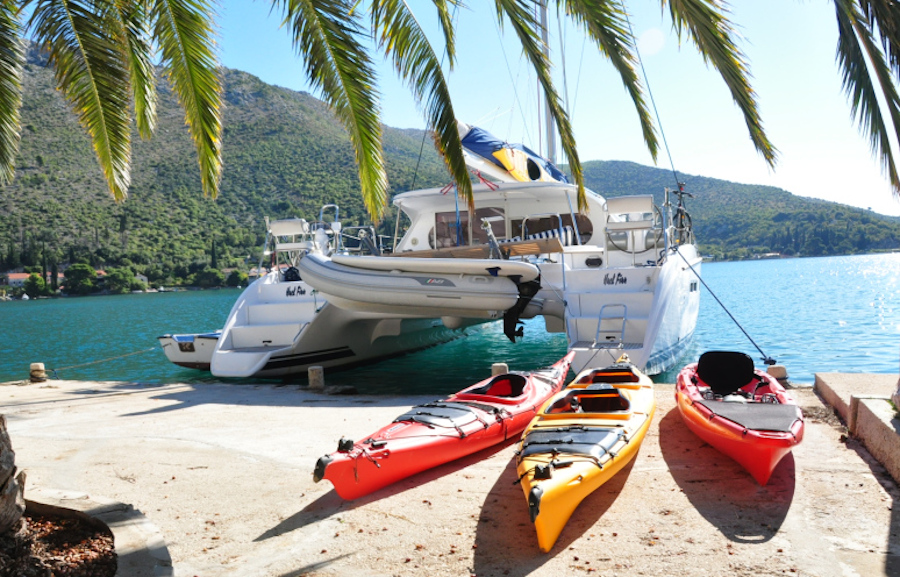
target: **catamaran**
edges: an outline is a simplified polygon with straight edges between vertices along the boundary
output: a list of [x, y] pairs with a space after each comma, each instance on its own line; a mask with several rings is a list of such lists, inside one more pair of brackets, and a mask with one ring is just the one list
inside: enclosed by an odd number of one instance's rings
[[[348, 251], [341, 240], [349, 235], [336, 218], [330, 223], [291, 219], [269, 223], [270, 253], [282, 264], [249, 286], [235, 304], [208, 360], [212, 374], [224, 377], [280, 377], [305, 374], [311, 365], [335, 368], [368, 363], [453, 339], [467, 326], [503, 319], [505, 333], [512, 342], [524, 337], [521, 320], [542, 316], [546, 332], [566, 333], [569, 351], [575, 351], [574, 371], [613, 364], [624, 352], [645, 374], [657, 374], [673, 367], [692, 340], [699, 309], [699, 276], [701, 264], [689, 218], [683, 207], [684, 190], [666, 190], [663, 206], [655, 206], [652, 194], [607, 198], [587, 189], [587, 213], [573, 211], [576, 189], [554, 165], [525, 147], [513, 146], [461, 124], [467, 161], [484, 182], [473, 186], [475, 211], [471, 214], [445, 186], [396, 194], [393, 203], [410, 223], [403, 236], [396, 234], [389, 255], [376, 244], [374, 230], [361, 228], [354, 234], [368, 250]], [[184, 353], [176, 335], [160, 337], [167, 351]]]

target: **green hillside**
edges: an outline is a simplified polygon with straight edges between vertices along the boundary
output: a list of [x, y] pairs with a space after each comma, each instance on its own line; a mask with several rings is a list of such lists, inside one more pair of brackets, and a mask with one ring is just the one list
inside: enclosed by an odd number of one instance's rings
[[[203, 198], [194, 150], [174, 95], [160, 82], [159, 124], [154, 138], [146, 142], [134, 136], [132, 188], [127, 202], [117, 205], [109, 195], [89, 141], [67, 104], [54, 89], [53, 73], [33, 50], [27, 68], [22, 116], [23, 135], [15, 182], [0, 191], [0, 272], [81, 262], [104, 268], [127, 266], [148, 276], [153, 284], [177, 284], [208, 265], [214, 252], [218, 268], [255, 265], [264, 232], [263, 217], [315, 217], [323, 203], [338, 203], [345, 227], [366, 221], [348, 136], [322, 102], [308, 94], [268, 85], [248, 73], [225, 69], [224, 156], [225, 167], [219, 199]], [[696, 176], [682, 177], [696, 197], [689, 205], [704, 253], [733, 259], [766, 252], [809, 255], [854, 253], [900, 247], [900, 220], [845, 206], [799, 198], [776, 188], [743, 185]], [[393, 193], [448, 183], [448, 177], [432, 145], [421, 131], [385, 128], [387, 169]], [[608, 196], [652, 192], [661, 200], [663, 187], [673, 185], [670, 172], [631, 163], [594, 161], [585, 164], [588, 187]], [[386, 232], [394, 228], [390, 212], [381, 229]]]
[[[254, 263], [264, 236], [263, 217], [317, 216], [322, 203], [338, 203], [345, 226], [365, 222], [352, 149], [346, 133], [322, 102], [307, 94], [267, 85], [251, 74], [225, 69], [224, 156], [225, 167], [220, 196], [214, 201], [202, 195], [195, 153], [174, 95], [160, 82], [159, 128], [149, 142], [134, 136], [132, 186], [127, 201], [118, 205], [110, 197], [89, 141], [67, 104], [54, 89], [52, 72], [32, 53], [27, 69], [23, 114], [23, 135], [15, 182], [0, 192], [0, 271], [41, 264], [44, 252], [61, 263], [83, 259], [98, 267], [129, 265], [144, 272], [153, 281], [177, 281], [186, 268], [197, 269], [209, 261], [212, 243], [216, 243], [219, 267], [239, 266], [252, 254]], [[425, 142], [423, 158], [419, 161], [423, 132], [386, 128], [385, 147], [392, 192], [401, 192], [413, 186], [432, 186], [447, 183], [446, 173], [429, 139]], [[383, 226], [392, 228], [389, 216]]]
[[[742, 184], [699, 176], [679, 174], [679, 178], [687, 184], [686, 190], [695, 196], [685, 201], [693, 220], [694, 227], [702, 252], [721, 258], [737, 259], [773, 252], [789, 255], [815, 256], [859, 253], [900, 248], [900, 218], [883, 216], [870, 211], [820, 200], [801, 198], [776, 187]], [[664, 187], [674, 188], [674, 177], [671, 171], [620, 161], [595, 161], [584, 163], [587, 187], [607, 196], [653, 192], [658, 203], [662, 203]]]

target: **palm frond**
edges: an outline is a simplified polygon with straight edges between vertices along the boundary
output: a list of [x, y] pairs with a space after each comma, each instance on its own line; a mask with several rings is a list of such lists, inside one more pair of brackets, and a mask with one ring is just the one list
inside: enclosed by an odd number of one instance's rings
[[24, 45], [22, 41], [22, 25], [19, 18], [17, 2], [5, 1], [0, 4], [0, 184], [7, 184], [13, 180], [20, 139], [20, 112], [22, 101], [22, 81], [24, 61]]
[[155, 130], [157, 97], [156, 88], [156, 80], [152, 61], [153, 51], [150, 40], [149, 21], [147, 11], [147, 3], [142, 0], [119, 0], [115, 5], [127, 55], [130, 63], [132, 90], [135, 114], [140, 135], [147, 140]]
[[59, 0], [43, 0], [36, 5], [29, 24], [34, 30], [37, 41], [48, 51], [50, 62], [54, 68], [58, 87], [75, 108], [81, 123], [91, 136], [95, 151], [113, 197], [118, 200], [125, 199], [130, 183], [131, 144], [130, 139], [130, 66], [117, 34], [118, 28], [111, 2], [82, 2]]
[[626, 14], [620, 0], [563, 0], [566, 10], [580, 25], [584, 26], [600, 50], [610, 61], [618, 72], [626, 89], [629, 93], [638, 113], [644, 140], [654, 160], [657, 158], [659, 144], [653, 120], [644, 97], [643, 87], [636, 71], [636, 59], [632, 37], [627, 26]]
[[734, 101], [742, 112], [754, 146], [771, 167], [776, 163], [778, 151], [770, 141], [764, 130], [758, 109], [756, 95], [749, 82], [750, 73], [746, 59], [733, 40], [735, 30], [726, 16], [726, 4], [721, 0], [662, 0], [663, 4], [669, 3], [673, 24], [679, 36], [686, 30], [688, 35], [706, 62], [718, 70], [730, 92]]
[[365, 35], [358, 14], [353, 10], [354, 4], [351, 0], [273, 0], [273, 4], [281, 7], [284, 24], [290, 27], [294, 46], [304, 61], [308, 77], [323, 94], [325, 99], [349, 133], [358, 166], [362, 196], [371, 217], [376, 221], [382, 217], [387, 201], [387, 182], [381, 141], [382, 129], [379, 120], [378, 94], [375, 88], [375, 73], [368, 55], [360, 40]]
[[529, 9], [535, 5], [531, 0], [494, 0], [500, 22], [506, 17], [514, 29], [522, 45], [524, 53], [532, 64], [546, 97], [549, 111], [558, 129], [562, 146], [569, 160], [569, 167], [578, 189], [578, 209], [583, 212], [587, 210], [587, 203], [584, 188], [584, 179], [583, 172], [576, 148], [574, 136], [569, 119], [550, 76], [550, 64], [543, 50], [544, 45], [537, 33], [539, 26], [533, 14]]
[[436, 143], [457, 186], [458, 194], [465, 199], [471, 210], [475, 210], [471, 182], [463, 153], [461, 141], [448, 88], [438, 59], [420, 26], [404, 0], [374, 0], [372, 14], [372, 23], [380, 45], [391, 58], [398, 73], [410, 86], [418, 103], [424, 105], [429, 125], [436, 132]]
[[163, 67], [185, 112], [185, 117], [197, 151], [204, 194], [215, 198], [218, 193], [222, 168], [222, 84], [215, 47], [213, 16], [214, 12], [211, 3], [206, 0], [152, 0], [150, 17], [154, 27], [154, 36], [161, 49]]
[[881, 112], [876, 90], [866, 60], [867, 56], [879, 85], [896, 135], [900, 138], [900, 102], [889, 67], [874, 40], [872, 32], [851, 0], [835, 0], [836, 15], [839, 29], [837, 57], [842, 73], [844, 89], [850, 98], [852, 111], [861, 129], [868, 134], [872, 151], [880, 157], [883, 170], [888, 174], [895, 196], [900, 196], [900, 183], [891, 148], [889, 131]]
[[900, 77], [900, 5], [894, 0], [858, 0], [859, 8], [867, 23], [868, 28], [880, 36], [882, 47], [895, 77]]
[[452, 70], [455, 64], [456, 59], [455, 40], [455, 29], [453, 23], [453, 19], [449, 7], [450, 5], [457, 6], [461, 5], [459, 0], [432, 0], [437, 8], [445, 43], [445, 48], [448, 61], [448, 67]]

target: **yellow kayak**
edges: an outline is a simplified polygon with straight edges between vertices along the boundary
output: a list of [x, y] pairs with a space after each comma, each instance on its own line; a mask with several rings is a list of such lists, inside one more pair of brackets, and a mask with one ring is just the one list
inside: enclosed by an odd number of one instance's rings
[[549, 399], [533, 419], [525, 431], [517, 452], [517, 469], [542, 552], [549, 552], [579, 503], [624, 467], [637, 453], [649, 427], [655, 410], [655, 402], [652, 381], [633, 366], [624, 355], [614, 365], [601, 369], [588, 369], [579, 374], [569, 386]]

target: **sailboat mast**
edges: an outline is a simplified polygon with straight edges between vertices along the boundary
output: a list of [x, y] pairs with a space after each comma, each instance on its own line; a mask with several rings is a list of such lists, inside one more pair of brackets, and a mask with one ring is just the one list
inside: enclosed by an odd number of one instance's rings
[[[556, 163], [556, 129], [554, 120], [550, 110], [550, 104], [545, 94], [544, 97], [544, 130], [546, 137], [547, 148], [546, 153], [547, 159], [554, 164]], [[541, 35], [543, 43], [543, 51], [549, 63], [550, 57], [548, 11], [547, 0], [541, 0], [540, 5], [540, 13]]]

